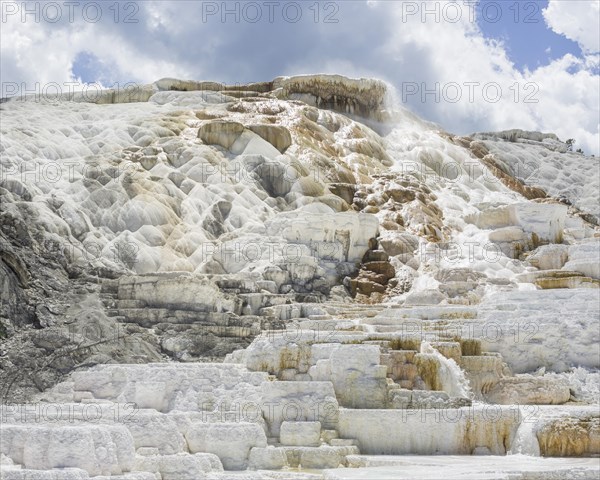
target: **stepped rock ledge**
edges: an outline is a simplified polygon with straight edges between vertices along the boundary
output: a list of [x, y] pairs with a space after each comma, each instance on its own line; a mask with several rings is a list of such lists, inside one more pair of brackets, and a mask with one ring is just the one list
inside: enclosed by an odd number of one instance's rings
[[239, 85], [165, 78], [147, 86], [47, 97], [3, 98], [0, 149], [0, 477], [4, 480], [223, 480], [231, 478], [321, 480], [432, 478], [597, 479], [600, 472], [599, 356], [600, 280], [600, 165], [595, 158], [573, 152], [554, 134], [517, 130], [456, 135], [422, 119], [393, 101], [393, 90], [383, 81], [330, 75], [301, 75]]

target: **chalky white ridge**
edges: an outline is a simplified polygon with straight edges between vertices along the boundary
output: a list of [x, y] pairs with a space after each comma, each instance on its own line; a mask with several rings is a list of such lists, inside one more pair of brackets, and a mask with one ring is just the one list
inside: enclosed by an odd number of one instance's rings
[[[296, 336], [262, 334], [248, 349], [232, 353], [224, 364], [104, 365], [79, 373], [40, 397], [47, 402], [98, 406], [102, 420], [91, 426], [79, 412], [69, 421], [39, 424], [20, 415], [19, 406], [3, 406], [2, 475], [7, 479], [20, 479], [37, 469], [40, 479], [60, 478], [132, 480], [206, 478], [229, 478], [223, 469], [286, 470], [279, 472], [247, 472], [238, 478], [412, 478], [445, 472], [444, 478], [500, 478], [535, 470], [550, 475], [574, 468], [584, 477], [598, 474], [598, 462], [525, 456], [555, 451], [555, 433], [566, 425], [598, 422], [596, 389], [588, 387], [598, 368], [598, 290], [591, 288], [539, 291], [538, 274], [587, 278], [583, 286], [598, 286], [600, 261], [588, 259], [598, 253], [598, 230], [557, 202], [533, 202], [507, 187], [467, 150], [433, 126], [396, 106], [386, 113], [376, 103], [381, 82], [321, 76], [276, 79], [274, 96], [243, 102], [226, 92], [192, 91], [193, 83], [164, 80], [138, 93], [140, 102], [103, 105], [50, 99], [42, 102], [14, 101], [3, 104], [1, 156], [7, 212], [34, 223], [68, 253], [68, 261], [119, 269], [132, 275], [168, 273], [254, 275], [279, 291], [289, 283], [309, 291], [323, 279], [329, 288], [340, 281], [339, 265], [359, 262], [374, 236], [395, 245], [404, 234], [417, 244], [416, 250], [390, 257], [399, 278], [409, 279], [412, 287], [387, 299], [390, 303], [344, 317], [344, 308], [319, 306], [305, 316], [279, 305], [282, 317], [329, 321], [336, 327], [323, 333], [305, 324]], [[598, 216], [597, 161], [565, 152], [558, 139], [521, 132], [507, 141], [501, 135], [481, 134], [479, 139], [525, 182], [570, 200], [579, 210]], [[434, 194], [441, 224], [434, 242], [427, 228], [436, 217], [419, 203], [405, 202], [400, 212], [411, 221], [403, 231], [381, 228], [390, 211], [381, 191], [368, 197], [373, 213], [356, 213], [330, 191], [331, 172], [351, 172], [359, 185], [384, 172], [414, 180]], [[381, 342], [397, 341], [417, 323], [421, 363], [446, 367], [442, 392], [417, 382], [409, 390], [389, 379], [389, 367], [420, 368], [420, 383], [428, 379], [416, 360], [398, 364]], [[166, 276], [162, 286], [122, 282], [140, 299], [191, 304], [200, 294], [226, 310], [230, 302], [213, 285], [193, 280], [180, 287]], [[571, 386], [577, 405], [540, 407], [527, 426], [515, 405], [497, 405], [501, 420], [490, 420], [482, 398], [502, 398], [501, 381], [536, 386], [535, 394], [514, 389], [523, 401], [563, 404]], [[466, 355], [466, 346], [440, 337], [440, 326], [458, 318], [458, 337], [470, 338], [482, 319], [500, 328], [500, 336], [476, 335], [485, 353]], [[210, 146], [197, 137], [204, 126], [223, 118], [243, 125], [239, 134], [219, 130]], [[280, 131], [265, 139], [250, 128], [253, 123], [282, 125], [292, 131], [292, 142], [282, 154]], [[114, 421], [114, 407], [135, 401], [142, 409], [126, 421]], [[530, 315], [534, 326], [516, 341], [515, 323]], [[581, 456], [594, 451], [593, 432], [574, 447]], [[294, 421], [288, 421], [280, 406], [288, 401], [301, 408]], [[240, 416], [235, 403], [260, 408], [258, 417]], [[476, 387], [477, 401], [471, 405], [464, 376]], [[443, 411], [461, 414], [460, 421], [438, 421]], [[544, 366], [550, 373], [532, 378], [510, 375], [534, 372]], [[525, 263], [511, 248], [535, 251]], [[358, 98], [341, 108], [340, 91]], [[381, 136], [361, 122], [391, 130]], [[369, 121], [352, 116], [375, 108]], [[291, 173], [288, 178], [272, 177], [273, 168]], [[477, 471], [467, 454], [492, 454], [477, 459]], [[530, 176], [532, 158], [540, 168], [537, 177]], [[341, 109], [350, 118], [312, 105]], [[493, 362], [501, 371], [476, 370]], [[296, 473], [298, 464], [316, 473]], [[561, 244], [560, 251], [539, 243]], [[335, 101], [323, 105], [333, 90]], [[315, 413], [316, 404], [330, 409]], [[340, 464], [361, 469], [338, 469]]]

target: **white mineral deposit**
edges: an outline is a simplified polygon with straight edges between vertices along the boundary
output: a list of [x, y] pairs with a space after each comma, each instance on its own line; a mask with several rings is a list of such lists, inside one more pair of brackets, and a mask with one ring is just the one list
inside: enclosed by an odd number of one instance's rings
[[[597, 479], [600, 474], [600, 164], [597, 157], [573, 151], [573, 143], [555, 134], [527, 130], [512, 115], [510, 129], [467, 134], [422, 119], [402, 102], [398, 85], [369, 66], [373, 78], [355, 78], [334, 74], [293, 75], [235, 84], [165, 78], [130, 89], [106, 88], [91, 96], [81, 91], [6, 96], [1, 102], [0, 357], [0, 477], [4, 480], [204, 480]], [[189, 2], [146, 2], [138, 7], [142, 28], [186, 30], [191, 19], [170, 17], [164, 6]], [[205, 4], [187, 48], [221, 48], [201, 34], [225, 3], [195, 2]], [[2, 55], [38, 34], [3, 19]], [[146, 73], [179, 71], [161, 59], [163, 45], [147, 42], [157, 58], [147, 60]], [[589, 91], [588, 110], [598, 113], [598, 72], [595, 64], [596, 91]], [[128, 46], [115, 41], [113, 48], [134, 62]], [[23, 5], [2, 1], [3, 17]], [[366, 2], [371, 16], [389, 2]], [[319, 1], [314, 12], [303, 2], [304, 15], [327, 12]], [[543, 10], [551, 25], [555, 2]], [[587, 50], [587, 62], [597, 61], [597, 50]], [[573, 122], [559, 104], [554, 114]], [[87, 42], [85, 29], [73, 34]], [[331, 60], [343, 73], [346, 63]], [[38, 28], [52, 43], [53, 33]]]

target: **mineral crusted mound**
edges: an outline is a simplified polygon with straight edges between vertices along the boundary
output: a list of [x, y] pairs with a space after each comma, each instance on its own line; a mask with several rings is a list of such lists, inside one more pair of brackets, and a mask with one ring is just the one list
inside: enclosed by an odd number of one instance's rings
[[598, 160], [571, 152], [555, 135], [517, 130], [456, 136], [395, 105], [384, 81], [328, 75], [306, 75], [244, 85], [165, 79], [134, 89], [53, 97], [16, 97], [2, 103], [0, 247], [0, 421], [0, 470], [3, 479], [193, 480], [230, 478], [233, 470], [249, 479], [435, 478], [442, 469], [449, 478], [543, 478], [598, 478], [600, 447], [599, 382], [600, 252]]

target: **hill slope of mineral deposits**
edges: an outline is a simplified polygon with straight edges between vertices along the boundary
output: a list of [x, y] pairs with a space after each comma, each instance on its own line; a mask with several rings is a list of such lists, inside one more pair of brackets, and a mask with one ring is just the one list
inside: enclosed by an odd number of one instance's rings
[[515, 130], [455, 136], [395, 105], [385, 82], [328, 75], [307, 75], [239, 86], [167, 79], [137, 89], [46, 97], [13, 98], [1, 104], [0, 355], [0, 468], [3, 479], [191, 480], [210, 479], [598, 478], [600, 447], [599, 382], [600, 164], [596, 158], [573, 153], [553, 134]]

